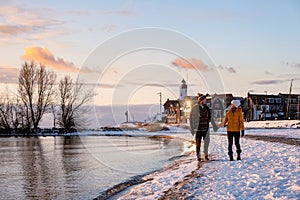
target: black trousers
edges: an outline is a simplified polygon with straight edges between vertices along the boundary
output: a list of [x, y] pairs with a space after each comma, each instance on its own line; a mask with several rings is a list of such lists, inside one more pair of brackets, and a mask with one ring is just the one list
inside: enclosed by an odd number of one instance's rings
[[196, 142], [196, 154], [199, 155], [201, 146], [201, 143], [202, 137], [204, 141], [207, 133], [207, 131], [197, 131], [197, 132], [195, 136]]
[[240, 137], [240, 132], [233, 132], [229, 131], [227, 132], [228, 144], [228, 154], [231, 155], [232, 155], [233, 151], [232, 152], [233, 141], [233, 137], [234, 139], [236, 148], [236, 152], [239, 153], [241, 153], [240, 142], [239, 143]]

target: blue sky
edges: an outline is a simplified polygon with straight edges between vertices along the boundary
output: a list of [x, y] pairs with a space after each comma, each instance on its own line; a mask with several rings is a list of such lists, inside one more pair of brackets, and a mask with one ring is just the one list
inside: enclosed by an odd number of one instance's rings
[[[2, 53], [0, 65], [1, 74], [0, 79], [1, 86], [14, 88], [18, 71], [24, 61], [33, 59], [62, 74], [70, 74], [76, 77], [77, 69], [82, 67], [93, 53], [102, 43], [127, 31], [149, 27], [156, 27], [164, 29], [173, 30], [190, 38], [201, 46], [218, 69], [224, 86], [224, 92], [229, 92], [239, 96], [245, 96], [250, 89], [259, 94], [267, 90], [269, 94], [285, 93], [289, 91], [290, 80], [294, 79], [293, 93], [300, 93], [299, 83], [300, 79], [300, 5], [299, 1], [170, 1], [24, 1], [4, 1], [0, 1], [0, 49]], [[193, 77], [196, 72], [183, 66], [172, 66], [177, 57], [156, 53], [155, 58], [157, 66], [162, 65], [166, 71], [149, 72], [149, 77], [156, 76], [155, 82], [162, 86], [139, 87], [126, 101], [134, 104], [157, 103], [157, 92], [164, 91], [164, 101], [167, 97], [175, 98], [179, 95], [178, 86], [183, 78], [189, 77], [189, 95], [194, 95], [196, 91], [205, 92], [213, 92], [204, 87], [200, 79]], [[95, 103], [101, 105], [111, 103], [121, 79], [128, 76], [129, 71], [125, 69], [134, 63], [135, 56], [129, 56], [122, 60], [115, 66], [106, 71], [108, 77], [105, 81], [106, 88], [97, 88], [99, 95]], [[127, 84], [146, 84], [141, 80], [136, 80], [136, 77], [142, 77], [140, 70], [136, 70], [130, 77], [135, 80]], [[172, 77], [167, 78], [167, 85], [165, 76], [170, 70], [177, 73]], [[190, 56], [185, 59], [204, 60], [199, 57], [193, 57], [192, 51]], [[101, 76], [103, 69], [95, 74]], [[111, 76], [117, 79], [112, 81]], [[206, 74], [205, 70], [200, 72]], [[149, 59], [145, 65], [149, 64]]]

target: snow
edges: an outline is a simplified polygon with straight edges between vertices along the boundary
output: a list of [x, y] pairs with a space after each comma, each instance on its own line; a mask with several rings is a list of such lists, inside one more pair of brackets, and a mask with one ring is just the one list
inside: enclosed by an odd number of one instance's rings
[[[160, 171], [145, 177], [147, 181], [130, 189], [127, 193], [118, 199], [156, 199], [163, 196], [167, 191], [180, 194], [180, 198], [199, 199], [299, 199], [300, 189], [300, 147], [296, 146], [279, 143], [273, 143], [241, 138], [242, 156], [242, 161], [229, 161], [227, 153], [227, 138], [221, 134], [211, 134], [210, 155], [213, 161], [203, 162], [199, 165], [195, 158], [194, 149], [194, 145], [186, 145], [186, 152], [193, 152], [178, 160], [172, 165]], [[274, 131], [288, 137], [291, 133], [299, 135], [300, 129], [281, 129]], [[273, 129], [259, 129], [249, 133], [262, 134], [270, 135], [274, 133]], [[184, 134], [172, 134], [175, 137], [183, 138], [188, 141], [192, 141], [193, 137], [188, 133]]]
[[[300, 129], [246, 129], [245, 131], [245, 135], [262, 136], [278, 137], [291, 138], [300, 139]], [[226, 134], [226, 128], [220, 128], [216, 134]]]
[[245, 122], [244, 124], [246, 129], [249, 128], [295, 128], [300, 127], [300, 121], [298, 120], [275, 120], [271, 121], [255, 121]]
[[[176, 193], [180, 199], [190, 198], [188, 199], [300, 199], [300, 146], [279, 143], [253, 140], [246, 138], [241, 138], [242, 156], [242, 160], [230, 162], [227, 153], [227, 147], [226, 128], [219, 129], [217, 133], [211, 132], [211, 141], [209, 149], [211, 161], [198, 163], [194, 152], [195, 146], [191, 144], [194, 139], [190, 133], [186, 126], [168, 126], [169, 131], [152, 132], [148, 132], [142, 129], [127, 131], [94, 131], [78, 133], [73, 133], [79, 135], [116, 135], [145, 136], [169, 136], [185, 140], [183, 152], [184, 156], [177, 160], [172, 164], [159, 171], [144, 177], [145, 182], [130, 188], [117, 198], [122, 199], [157, 199], [169, 194], [176, 199]], [[245, 135], [265, 136], [274, 137], [300, 139], [299, 120], [290, 120], [288, 121], [255, 121], [245, 123]]]

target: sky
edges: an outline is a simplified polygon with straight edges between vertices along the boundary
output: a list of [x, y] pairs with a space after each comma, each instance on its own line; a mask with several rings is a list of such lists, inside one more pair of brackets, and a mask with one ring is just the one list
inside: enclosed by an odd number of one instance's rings
[[94, 87], [98, 94], [94, 101], [95, 105], [132, 104], [149, 104], [158, 103], [159, 99], [158, 93], [162, 92], [163, 102], [168, 98], [176, 100], [179, 96], [179, 87], [183, 78], [188, 82], [188, 95], [194, 95], [198, 92], [207, 93], [232, 93], [236, 96], [246, 96], [247, 92], [275, 94], [289, 92], [291, 79], [294, 79], [292, 93], [300, 93], [299, 83], [300, 79], [300, 2], [290, 0], [282, 1], [224, 1], [109, 1], [46, 1], [0, 0], [0, 49], [2, 53], [0, 63], [0, 81], [2, 94], [15, 91], [17, 82], [18, 72], [24, 62], [33, 60], [38, 63], [44, 64], [48, 69], [57, 72], [59, 78], [67, 74], [71, 75], [75, 80], [79, 74]]

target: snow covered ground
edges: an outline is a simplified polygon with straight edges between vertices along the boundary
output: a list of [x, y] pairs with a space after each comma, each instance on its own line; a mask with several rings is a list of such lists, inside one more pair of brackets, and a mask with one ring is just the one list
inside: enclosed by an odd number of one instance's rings
[[[242, 160], [230, 162], [227, 153], [227, 147], [226, 128], [221, 128], [216, 133], [211, 131], [210, 155], [211, 161], [198, 163], [196, 160], [194, 152], [195, 146], [190, 144], [194, 140], [186, 126], [168, 126], [169, 131], [153, 132], [148, 132], [144, 130], [130, 131], [95, 131], [79, 133], [74, 133], [81, 135], [120, 135], [143, 136], [169, 136], [183, 139], [186, 141], [183, 153], [188, 155], [182, 157], [163, 169], [152, 174], [145, 176], [145, 182], [136, 186], [130, 188], [117, 197], [111, 199], [156, 199], [160, 198], [183, 199], [187, 198], [192, 199], [300, 199], [300, 146], [280, 143], [252, 140], [249, 138], [241, 138], [242, 154]], [[287, 138], [300, 139], [299, 120], [295, 121], [258, 121], [245, 123], [246, 130], [244, 135], [277, 137], [281, 140]]]
[[[262, 136], [278, 137], [291, 138], [300, 139], [300, 129], [246, 129], [245, 131], [245, 135]], [[216, 134], [226, 134], [226, 128], [220, 128]]]
[[[169, 195], [174, 198], [207, 199], [300, 199], [300, 147], [296, 146], [279, 143], [272, 143], [261, 141], [252, 140], [244, 138], [241, 139], [242, 155], [242, 160], [230, 162], [227, 153], [227, 138], [221, 134], [211, 134], [210, 153], [210, 157], [214, 160], [206, 162], [198, 163], [195, 158], [194, 150], [195, 146], [186, 145], [186, 151], [191, 151], [191, 154], [176, 161], [173, 165], [169, 166], [162, 170], [145, 177], [146, 182], [131, 188], [128, 192], [118, 199], [155, 199]], [[193, 141], [193, 137], [187, 133], [185, 134], [175, 134], [174, 137], [184, 138], [189, 141]], [[273, 129], [267, 129], [262, 132], [268, 134], [273, 134]], [[280, 129], [283, 135], [289, 135], [290, 132], [285, 134], [286, 129]], [[294, 134], [300, 134], [300, 130], [296, 128]], [[259, 129], [254, 132], [260, 134]]]
[[245, 122], [245, 126], [246, 130], [248, 128], [298, 128], [296, 127], [300, 128], [300, 121], [298, 120], [273, 120], [271, 121], [255, 121]]

